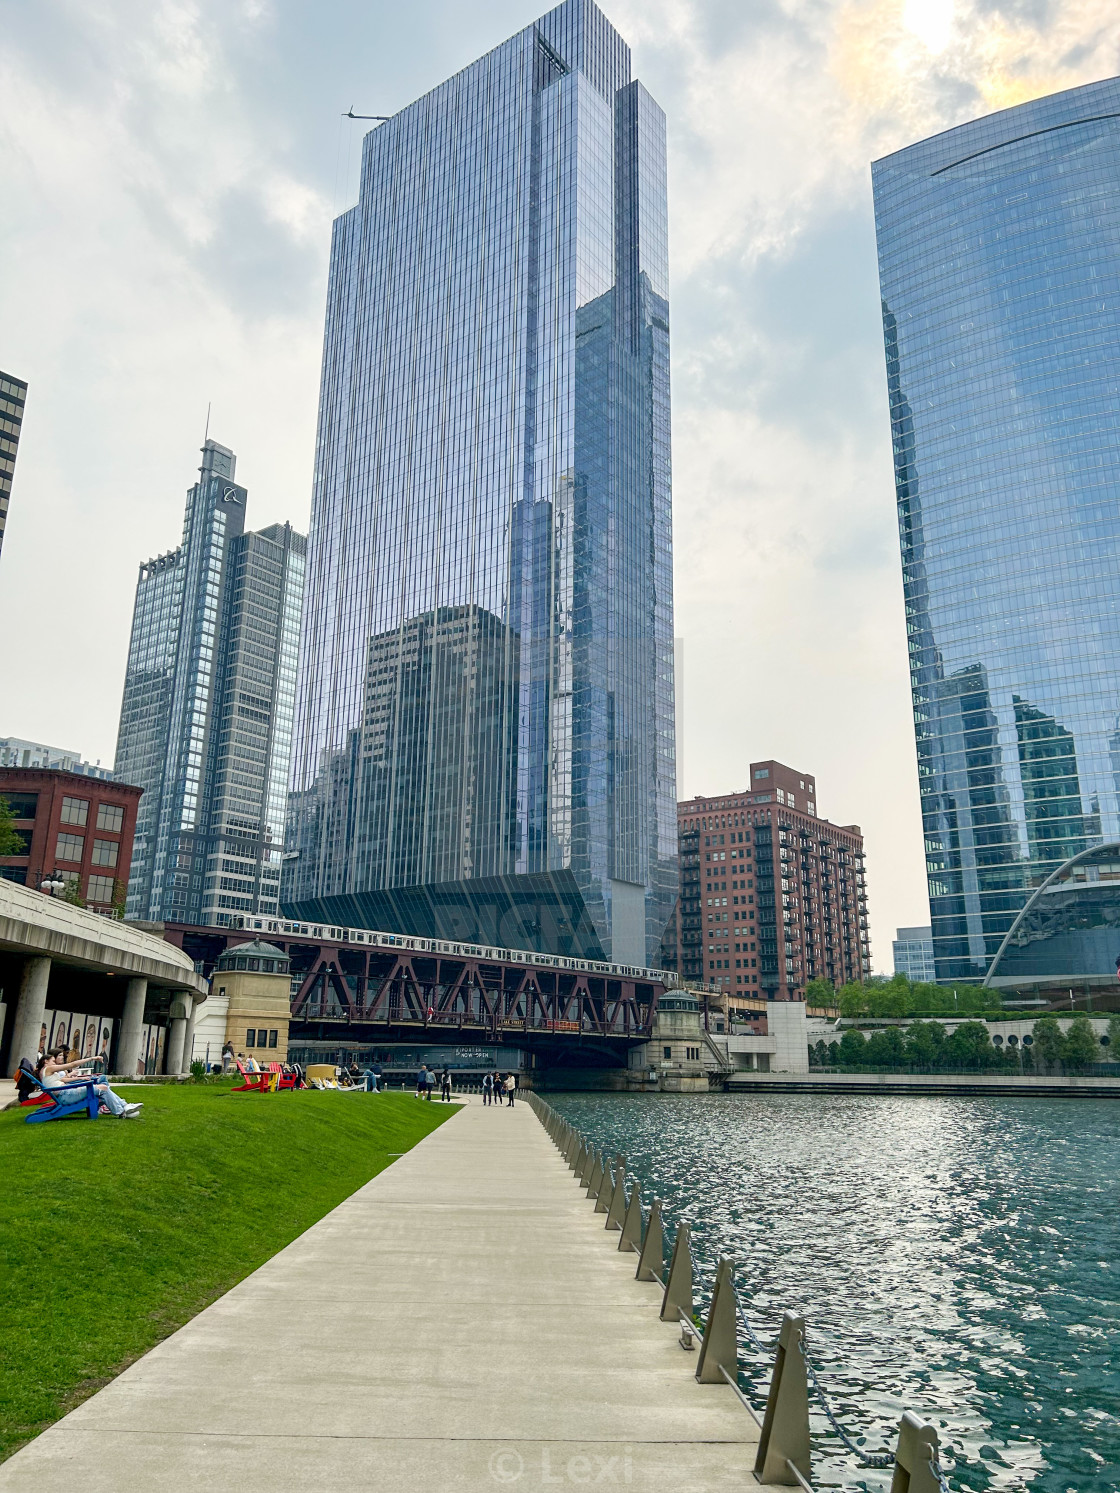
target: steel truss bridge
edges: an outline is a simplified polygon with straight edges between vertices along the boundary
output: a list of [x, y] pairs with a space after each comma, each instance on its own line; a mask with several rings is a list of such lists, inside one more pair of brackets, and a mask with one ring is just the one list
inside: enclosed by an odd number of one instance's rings
[[660, 996], [677, 979], [674, 974], [644, 968], [394, 934], [264, 918], [245, 918], [240, 927], [227, 929], [168, 923], [164, 936], [189, 954], [207, 976], [226, 949], [259, 938], [284, 950], [292, 965], [292, 1022], [302, 1036], [370, 1042], [421, 1037], [428, 1042], [469, 1040], [548, 1049], [559, 1058], [565, 1049], [614, 1062], [623, 1060], [627, 1048], [650, 1038]]

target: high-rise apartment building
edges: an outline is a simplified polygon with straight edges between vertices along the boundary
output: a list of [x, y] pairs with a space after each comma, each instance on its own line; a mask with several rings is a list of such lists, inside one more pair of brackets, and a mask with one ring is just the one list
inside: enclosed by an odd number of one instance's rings
[[906, 148], [875, 163], [873, 173], [887, 370], [916, 738], [937, 978], [941, 981], [981, 979], [1030, 892], [1071, 855], [1120, 829], [1120, 379], [1120, 80], [1113, 78], [1004, 110]]
[[914, 981], [933, 982], [936, 977], [931, 926], [912, 927], [901, 927], [896, 930], [896, 938], [892, 943], [893, 967], [895, 974], [904, 974]]
[[106, 780], [114, 778], [112, 770], [101, 765], [100, 761], [93, 763], [83, 760], [78, 753], [15, 737], [0, 737], [0, 768], [9, 767], [32, 768], [68, 772]]
[[837, 826], [817, 814], [815, 779], [771, 760], [750, 764], [750, 790], [716, 797], [701, 796], [678, 805], [682, 868], [679, 913], [679, 970], [683, 977], [723, 987], [733, 1011], [736, 995], [781, 1000], [804, 999], [807, 981], [827, 978], [835, 987], [868, 977], [871, 969], [863, 840], [859, 826]]
[[336, 221], [332, 250], [297, 718], [284, 905], [293, 915], [644, 964], [654, 959], [677, 892], [675, 792], [665, 141], [664, 115], [630, 72], [630, 50], [591, 0], [569, 0], [366, 135], [359, 204]]
[[189, 490], [181, 546], [140, 566], [116, 757], [116, 776], [142, 788], [128, 896], [129, 918], [225, 924], [240, 915], [277, 913], [306, 543], [288, 524], [244, 532], [247, 491], [234, 481], [236, 459], [231, 451], [207, 439], [198, 482]]
[[0, 552], [2, 550], [15, 465], [26, 401], [27, 383], [0, 370]]

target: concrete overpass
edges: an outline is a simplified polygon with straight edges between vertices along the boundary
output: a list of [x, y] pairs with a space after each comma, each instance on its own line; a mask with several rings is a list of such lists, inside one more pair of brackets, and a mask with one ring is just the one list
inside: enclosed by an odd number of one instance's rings
[[14, 1074], [22, 1057], [36, 1058], [46, 1010], [83, 1011], [111, 1017], [118, 1023], [110, 1065], [113, 1072], [132, 1075], [136, 1070], [146, 1010], [168, 1026], [166, 1072], [181, 1073], [199, 1005], [205, 1000], [209, 986], [188, 955], [159, 937], [135, 927], [71, 905], [14, 882], [0, 879], [0, 1062], [5, 1073]]

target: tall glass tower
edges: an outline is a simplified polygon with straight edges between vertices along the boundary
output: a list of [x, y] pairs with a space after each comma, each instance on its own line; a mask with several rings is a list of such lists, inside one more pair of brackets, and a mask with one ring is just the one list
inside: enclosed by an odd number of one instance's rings
[[254, 532], [243, 531], [248, 491], [234, 481], [236, 458], [231, 450], [207, 439], [197, 482], [188, 492], [181, 545], [140, 566], [115, 761], [115, 778], [142, 787], [127, 901], [128, 918], [228, 925], [248, 913], [277, 913], [294, 702], [297, 644], [301, 618], [306, 540], [285, 523]]
[[631, 73], [629, 49], [591, 0], [570, 0], [366, 135], [359, 203], [334, 224], [327, 313], [283, 905], [295, 916], [645, 964], [652, 961], [677, 891], [676, 853], [665, 134], [664, 115]]
[[943, 981], [983, 978], [1015, 914], [1044, 877], [1078, 850], [1120, 832], [1120, 80], [1112, 79], [1021, 105], [925, 140], [873, 164], [873, 181], [915, 724], [937, 978]]

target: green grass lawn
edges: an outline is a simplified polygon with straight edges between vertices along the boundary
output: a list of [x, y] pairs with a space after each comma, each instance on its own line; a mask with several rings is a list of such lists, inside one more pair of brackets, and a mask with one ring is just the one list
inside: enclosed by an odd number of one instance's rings
[[0, 1113], [0, 1277], [4, 1310], [0, 1333], [0, 1461], [239, 1281], [391, 1163], [390, 1153], [406, 1151], [456, 1110], [401, 1094], [356, 1095], [311, 1091], [265, 1095], [234, 1093], [224, 1084], [126, 1088], [127, 1097], [144, 1100], [141, 1119], [71, 1120], [25, 1125], [26, 1109]]

